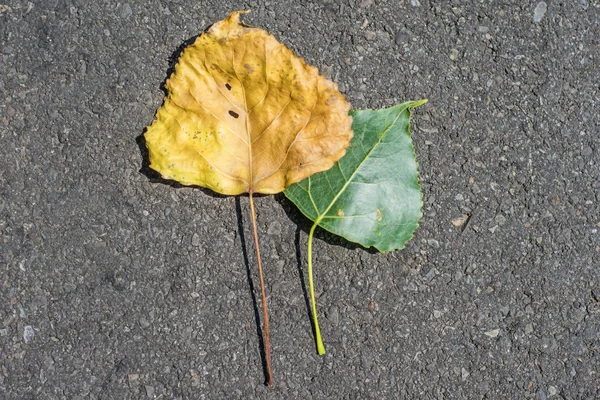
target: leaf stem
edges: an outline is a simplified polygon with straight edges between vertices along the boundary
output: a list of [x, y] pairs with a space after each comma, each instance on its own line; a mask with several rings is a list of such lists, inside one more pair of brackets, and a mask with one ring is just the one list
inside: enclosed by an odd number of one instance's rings
[[261, 260], [259, 246], [257, 229], [256, 216], [255, 212], [252, 192], [249, 192], [249, 198], [251, 214], [253, 225], [254, 242], [256, 251], [260, 285], [261, 289], [261, 298], [263, 313], [263, 331], [264, 341], [265, 357], [267, 373], [266, 382], [267, 386], [272, 386], [273, 384], [271, 365], [269, 330], [269, 323], [267, 305]]
[[315, 337], [317, 349], [319, 355], [323, 355], [326, 353], [325, 349], [320, 332], [316, 308], [316, 303], [314, 291], [312, 264], [312, 245], [314, 232], [317, 226], [318, 222], [315, 222], [311, 228], [309, 233], [308, 242], [308, 272], [309, 288], [311, 303], [311, 307], [314, 325], [315, 333]]

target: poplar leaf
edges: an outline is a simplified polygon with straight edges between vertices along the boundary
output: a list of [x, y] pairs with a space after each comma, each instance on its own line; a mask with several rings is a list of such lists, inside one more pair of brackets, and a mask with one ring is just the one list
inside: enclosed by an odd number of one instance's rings
[[175, 180], [183, 184], [204, 186], [222, 194], [234, 195], [244, 193], [276, 193], [314, 173], [326, 170], [343, 156], [352, 136], [351, 119], [348, 114], [350, 105], [338, 90], [336, 84], [319, 75], [316, 68], [309, 65], [264, 30], [240, 24], [240, 12], [232, 12], [225, 20], [216, 23], [182, 53], [172, 75], [166, 83], [167, 97], [145, 135], [151, 167], [165, 178]]
[[366, 247], [374, 247], [381, 251], [389, 251], [403, 248], [416, 229], [421, 215], [422, 200], [418, 178], [417, 164], [409, 130], [410, 109], [427, 102], [423, 100], [403, 103], [387, 109], [352, 111], [354, 136], [344, 158], [338, 161], [330, 170], [311, 176], [299, 183], [291, 185], [284, 193], [316, 225]]

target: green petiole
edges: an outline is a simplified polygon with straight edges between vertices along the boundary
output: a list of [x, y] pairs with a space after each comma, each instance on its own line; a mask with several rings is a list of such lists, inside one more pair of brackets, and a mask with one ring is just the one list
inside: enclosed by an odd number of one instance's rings
[[314, 232], [317, 226], [318, 222], [315, 222], [311, 228], [309, 233], [308, 242], [308, 272], [309, 288], [311, 303], [311, 307], [314, 325], [315, 333], [315, 337], [317, 349], [319, 355], [323, 355], [326, 353], [321, 336], [320, 331], [317, 314], [316, 307], [316, 302], [315, 298], [314, 289], [312, 267], [312, 245]]

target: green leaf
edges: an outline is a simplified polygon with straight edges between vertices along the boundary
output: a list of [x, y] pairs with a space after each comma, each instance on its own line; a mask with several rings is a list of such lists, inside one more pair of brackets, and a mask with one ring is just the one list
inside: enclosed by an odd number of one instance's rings
[[426, 100], [403, 103], [387, 109], [352, 111], [354, 136], [345, 156], [329, 170], [311, 176], [302, 181], [287, 188], [284, 193], [309, 218], [324, 229], [367, 247], [375, 246], [381, 252], [401, 249], [411, 239], [421, 217], [422, 199], [418, 179], [417, 164], [409, 130], [410, 109], [423, 104]]
[[418, 180], [417, 164], [409, 128], [410, 120], [410, 109], [423, 104], [428, 100], [404, 102], [388, 109], [351, 111], [354, 135], [346, 154], [327, 171], [315, 174], [287, 188], [284, 193], [300, 209], [302, 213], [314, 222], [309, 234], [308, 251], [308, 276], [318, 354], [325, 354], [320, 334], [316, 311], [312, 273], [312, 241], [315, 228], [319, 226], [350, 241], [358, 243], [368, 248], [372, 246], [383, 252], [401, 249], [411, 239], [421, 217], [422, 197]]

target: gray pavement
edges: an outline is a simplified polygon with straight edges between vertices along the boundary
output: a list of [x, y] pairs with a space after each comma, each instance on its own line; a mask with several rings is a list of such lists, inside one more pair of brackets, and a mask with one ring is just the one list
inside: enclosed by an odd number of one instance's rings
[[[545, 8], [536, 1], [349, 0], [218, 1], [214, 0], [97, 0], [0, 0], [0, 377], [0, 399], [591, 399], [600, 397], [600, 5], [597, 0], [548, 1]], [[372, 253], [321, 232], [315, 243], [315, 265], [321, 325], [328, 354], [316, 356], [304, 290], [307, 222], [282, 195], [260, 197], [256, 202], [269, 301], [275, 387], [265, 388], [253, 292], [257, 279], [246, 197], [221, 197], [199, 189], [169, 186], [147, 173], [139, 138], [163, 100], [161, 88], [178, 47], [235, 9], [252, 9], [244, 21], [264, 28], [337, 82], [355, 108], [378, 108], [427, 97], [430, 103], [414, 111], [413, 131], [425, 203], [422, 224], [405, 250], [387, 254]]]

